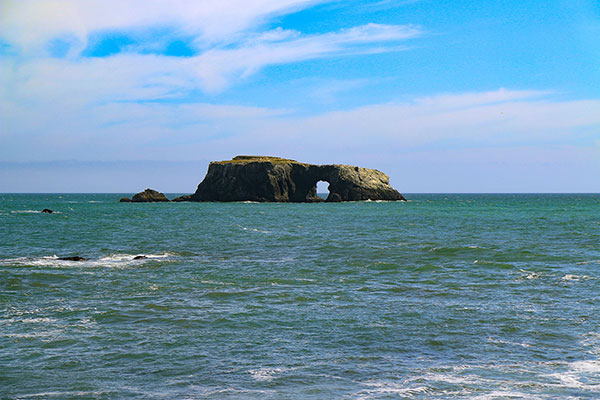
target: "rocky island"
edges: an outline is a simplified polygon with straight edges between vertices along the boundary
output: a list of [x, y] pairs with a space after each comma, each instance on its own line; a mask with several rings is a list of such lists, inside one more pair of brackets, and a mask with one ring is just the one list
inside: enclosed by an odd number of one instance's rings
[[[194, 194], [177, 198], [172, 201], [194, 201], [198, 202], [215, 201], [225, 202], [240, 201], [275, 202], [317, 202], [324, 201], [331, 202], [373, 200], [406, 200], [401, 194], [390, 186], [388, 176], [378, 170], [346, 165], [338, 165], [334, 164], [322, 165], [307, 164], [284, 158], [263, 156], [236, 156], [232, 160], [211, 162], [206, 176]], [[329, 182], [329, 194], [326, 201], [316, 195], [316, 184], [320, 181]]]
[[148, 188], [144, 191], [136, 194], [130, 199], [126, 197], [120, 199], [120, 202], [167, 202], [169, 201], [164, 194]]

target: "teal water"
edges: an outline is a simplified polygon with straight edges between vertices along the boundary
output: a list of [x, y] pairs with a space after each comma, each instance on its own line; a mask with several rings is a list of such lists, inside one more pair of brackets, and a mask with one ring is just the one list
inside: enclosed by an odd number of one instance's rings
[[[370, 202], [331, 204], [183, 203], [155, 204], [118, 204], [119, 194], [0, 194], [0, 399], [228, 399], [391, 399], [591, 399], [600, 397], [600, 195], [408, 195], [410, 202]], [[57, 256], [87, 256], [88, 262], [60, 261]], [[54, 214], [39, 214], [42, 208], [54, 209]], [[145, 260], [132, 260], [135, 255], [147, 255]]]

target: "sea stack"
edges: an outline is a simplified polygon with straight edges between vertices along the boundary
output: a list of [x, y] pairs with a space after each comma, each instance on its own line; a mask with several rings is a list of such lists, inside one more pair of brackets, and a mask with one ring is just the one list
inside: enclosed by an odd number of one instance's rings
[[401, 194], [390, 186], [388, 176], [378, 170], [346, 165], [321, 165], [307, 164], [284, 158], [264, 156], [237, 156], [231, 160], [211, 162], [206, 176], [193, 195], [178, 197], [172, 201], [219, 201], [223, 202], [240, 201], [275, 202], [319, 202], [324, 200], [317, 196], [316, 189], [317, 182], [324, 181], [329, 183], [329, 195], [325, 201], [331, 202], [371, 200], [406, 200]]
[[127, 198], [121, 198], [119, 202], [167, 202], [169, 201], [164, 194], [148, 188], [144, 191], [136, 194], [131, 199]]

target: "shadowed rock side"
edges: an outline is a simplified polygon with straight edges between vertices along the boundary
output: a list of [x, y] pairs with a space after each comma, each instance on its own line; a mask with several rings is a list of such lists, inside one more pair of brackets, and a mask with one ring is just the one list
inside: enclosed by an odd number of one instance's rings
[[144, 191], [134, 195], [131, 200], [127, 198], [121, 198], [119, 202], [167, 202], [169, 201], [164, 194], [148, 188]]
[[193, 195], [178, 197], [172, 201], [224, 201], [291, 202], [319, 202], [324, 200], [316, 195], [316, 185], [319, 180], [329, 182], [329, 195], [326, 202], [344, 201], [377, 200], [405, 200], [403, 196], [389, 185], [389, 179], [387, 175], [377, 170], [345, 165], [315, 165], [274, 157], [239, 156], [229, 161], [211, 162], [206, 176]]

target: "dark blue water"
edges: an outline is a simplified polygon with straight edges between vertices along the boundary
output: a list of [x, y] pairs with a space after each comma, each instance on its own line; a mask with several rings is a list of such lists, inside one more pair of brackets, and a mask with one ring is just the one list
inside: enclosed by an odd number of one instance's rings
[[[347, 399], [396, 398], [435, 399], [587, 399], [600, 398], [600, 195], [408, 195], [410, 202], [371, 202], [327, 204], [189, 203], [148, 204], [118, 203], [119, 194], [51, 195], [0, 194], [0, 398], [14, 399], [194, 399], [198, 398]], [[89, 261], [61, 261], [58, 256], [85, 256]], [[54, 214], [38, 213], [43, 208], [54, 209]]]

